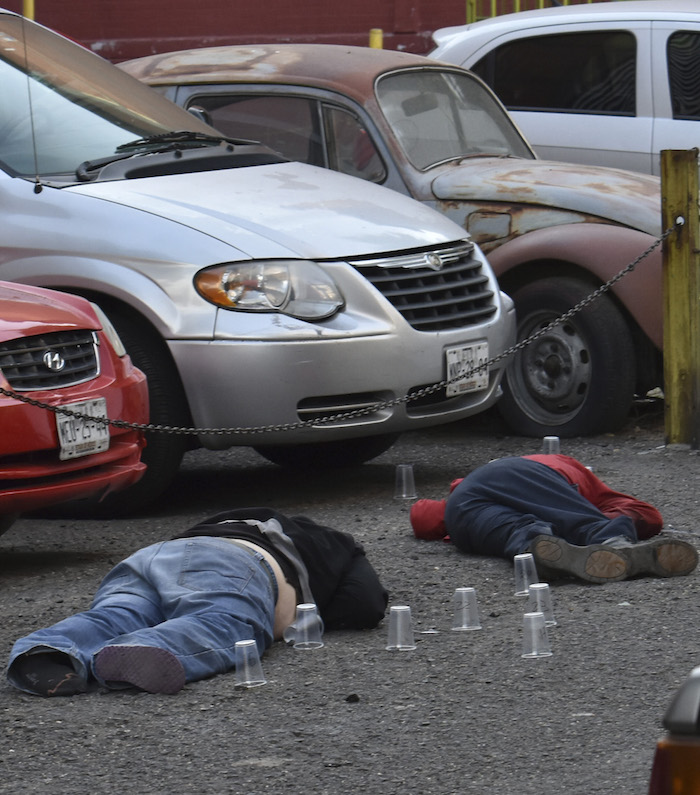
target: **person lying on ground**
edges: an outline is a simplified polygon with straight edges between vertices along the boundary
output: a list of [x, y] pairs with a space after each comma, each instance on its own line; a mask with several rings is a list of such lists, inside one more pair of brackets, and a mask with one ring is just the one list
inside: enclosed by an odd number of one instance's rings
[[85, 692], [93, 685], [116, 689], [135, 687], [151, 693], [176, 693], [186, 684], [235, 668], [235, 645], [238, 640], [255, 639], [260, 655], [294, 622], [297, 603], [315, 603], [327, 630], [373, 628], [382, 620], [388, 601], [387, 593], [359, 543], [350, 534], [316, 524], [304, 516], [287, 517], [269, 508], [242, 508], [221, 513], [189, 529], [182, 536], [145, 547], [115, 566], [103, 579], [89, 609], [17, 640], [10, 653], [7, 680], [19, 690], [45, 696], [72, 695]]
[[595, 584], [616, 581], [644, 574], [666, 577], [687, 575], [696, 568], [699, 553], [690, 543], [661, 534], [663, 518], [655, 506], [610, 488], [576, 459], [560, 454], [501, 458], [475, 469], [464, 478], [454, 481], [448, 500], [418, 500], [411, 508], [410, 519], [416, 537], [424, 539], [449, 538], [462, 552], [502, 557], [512, 560], [516, 554], [532, 552], [540, 577], [572, 576]]

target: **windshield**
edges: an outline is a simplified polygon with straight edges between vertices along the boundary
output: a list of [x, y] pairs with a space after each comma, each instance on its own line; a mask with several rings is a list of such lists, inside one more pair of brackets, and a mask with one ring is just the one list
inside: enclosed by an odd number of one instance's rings
[[214, 134], [213, 130], [106, 61], [80, 46], [20, 17], [0, 13], [0, 166], [10, 173], [21, 176], [74, 174], [81, 162], [113, 155], [118, 146], [139, 138], [176, 130], [191, 130]]
[[431, 70], [405, 70], [381, 77], [376, 86], [376, 95], [381, 108], [408, 160], [417, 168], [423, 170], [445, 161], [475, 156], [496, 156], [534, 159], [534, 155], [503, 108], [476, 78], [466, 73], [435, 69]]

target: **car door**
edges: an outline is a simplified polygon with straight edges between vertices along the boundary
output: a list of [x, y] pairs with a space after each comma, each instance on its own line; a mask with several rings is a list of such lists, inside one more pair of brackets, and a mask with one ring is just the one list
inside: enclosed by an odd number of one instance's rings
[[548, 159], [621, 168], [649, 173], [652, 169], [652, 108], [650, 90], [650, 22], [635, 22], [603, 29], [596, 22], [589, 25], [561, 25], [509, 32], [490, 42], [488, 53], [482, 47], [462, 64], [478, 74], [493, 88], [540, 157]]
[[655, 117], [652, 142], [652, 151], [657, 153], [653, 163], [654, 173], [660, 174], [660, 158], [658, 153], [665, 149], [688, 150], [700, 146], [700, 88], [697, 77], [700, 72], [700, 25], [691, 23], [655, 22], [652, 28], [652, 68]]

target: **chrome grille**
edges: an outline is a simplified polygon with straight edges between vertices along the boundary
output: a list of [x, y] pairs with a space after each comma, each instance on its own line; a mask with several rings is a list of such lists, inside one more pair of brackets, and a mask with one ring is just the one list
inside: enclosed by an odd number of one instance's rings
[[[0, 344], [0, 370], [13, 389], [17, 392], [61, 388], [89, 381], [99, 375], [98, 337], [95, 332], [87, 330], [70, 330], [48, 333], [43, 335], [12, 340]], [[46, 362], [47, 357], [63, 363], [60, 369], [50, 369]]]
[[480, 260], [474, 257], [474, 246], [469, 242], [438, 249], [431, 249], [378, 259], [354, 260], [349, 262], [378, 289], [413, 327], [420, 331], [435, 331], [466, 327], [486, 322], [497, 310], [494, 292]]

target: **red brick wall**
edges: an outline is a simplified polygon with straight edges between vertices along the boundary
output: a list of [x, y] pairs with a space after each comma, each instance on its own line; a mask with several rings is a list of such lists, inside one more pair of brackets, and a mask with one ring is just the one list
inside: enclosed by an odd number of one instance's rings
[[[368, 45], [370, 28], [383, 29], [385, 47], [425, 54], [432, 46], [430, 35], [435, 28], [466, 23], [467, 0], [302, 0], [270, 0], [259, 2], [245, 2], [241, 0], [186, 0], [34, 0], [34, 20], [76, 40], [107, 58], [116, 61], [147, 54], [191, 47], [236, 43], [300, 41]], [[492, 0], [476, 0], [476, 17], [491, 16]], [[517, 0], [496, 0], [496, 14], [512, 11]], [[23, 12], [23, 0], [4, 0], [3, 6], [19, 13]], [[539, 0], [520, 0], [521, 9], [534, 8]]]

